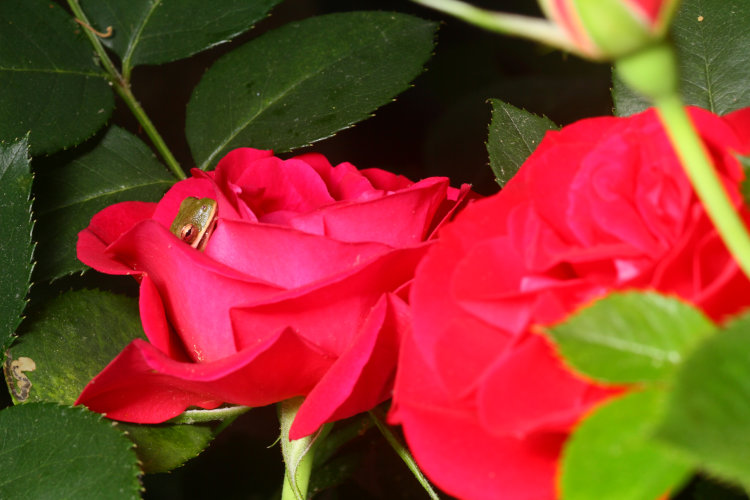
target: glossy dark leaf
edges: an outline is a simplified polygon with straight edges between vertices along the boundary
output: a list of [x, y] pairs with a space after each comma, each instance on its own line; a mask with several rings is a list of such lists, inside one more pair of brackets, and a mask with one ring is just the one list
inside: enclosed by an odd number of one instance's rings
[[106, 32], [108, 27], [112, 28], [111, 36], [101, 39], [102, 43], [113, 50], [121, 59], [125, 74], [132, 67], [143, 64], [158, 64], [187, 57], [195, 53], [230, 40], [239, 34], [250, 29], [253, 25], [267, 15], [270, 9], [282, 0], [85, 0], [81, 4], [93, 27], [101, 32]]
[[12, 359], [26, 357], [34, 361], [35, 369], [25, 374], [31, 382], [31, 389], [28, 393], [28, 401], [35, 402], [45, 401], [72, 404], [88, 381], [100, 371], [132, 340], [143, 335], [136, 299], [101, 291], [89, 290], [79, 290], [65, 293], [47, 302], [44, 306], [30, 311], [21, 336], [10, 351]]
[[8, 408], [0, 412], [0, 489], [0, 499], [37, 499], [120, 500], [140, 498], [139, 470], [133, 445], [113, 423], [80, 407], [72, 408], [49, 403], [37, 403]]
[[136, 451], [143, 471], [147, 473], [156, 473], [167, 472], [182, 465], [202, 452], [211, 442], [215, 436], [214, 426], [207, 424], [163, 424], [153, 425], [126, 423], [120, 423], [119, 427], [126, 432], [129, 438], [137, 444]]
[[39, 244], [38, 256], [39, 260], [36, 278], [40, 280], [54, 279], [86, 268], [76, 257], [77, 233], [87, 227], [93, 215], [109, 205], [123, 201], [157, 201], [172, 184], [174, 179], [154, 156], [150, 149], [138, 138], [118, 127], [111, 127], [98, 143], [82, 148], [81, 153], [63, 165], [46, 165], [44, 169], [37, 172], [37, 184], [36, 189], [38, 222], [36, 234]]
[[543, 116], [538, 116], [521, 109], [517, 108], [498, 99], [490, 99], [493, 108], [487, 147], [491, 167], [495, 175], [496, 182], [502, 187], [510, 180], [541, 141], [547, 131], [558, 129], [555, 123]]
[[32, 155], [51, 152], [83, 142], [107, 121], [114, 106], [113, 94], [101, 69], [96, 65], [93, 48], [81, 32], [82, 28], [57, 3], [41, 0], [2, 0], [0, 4], [0, 118], [0, 139], [11, 140], [22, 137], [31, 131], [29, 142]]
[[[686, 104], [698, 106], [721, 115], [750, 105], [750, 87], [747, 83], [750, 79], [750, 29], [750, 3], [745, 0], [683, 0], [672, 27], [672, 36], [679, 60], [681, 92]], [[643, 110], [650, 106], [649, 102], [626, 87], [619, 79], [615, 78], [613, 94], [617, 116], [627, 116]]]
[[0, 241], [0, 269], [2, 269], [2, 286], [0, 286], [0, 347], [10, 339], [20, 322], [30, 284], [34, 246], [31, 235], [33, 224], [31, 216], [31, 199], [32, 176], [29, 166], [27, 141], [25, 138], [17, 142], [8, 144], [0, 142], [0, 215], [0, 232], [5, 235]]
[[214, 166], [229, 150], [242, 146], [286, 151], [326, 137], [370, 116], [374, 110], [408, 88], [409, 82], [419, 74], [432, 51], [436, 24], [404, 14], [372, 11], [330, 14], [290, 24], [263, 35], [219, 59], [206, 73], [191, 97], [187, 112], [187, 136], [196, 164], [204, 169]]
[[[24, 358], [33, 361], [34, 369], [23, 373], [30, 383], [25, 402], [54, 402], [72, 405], [85, 385], [97, 374], [134, 338], [143, 336], [136, 299], [100, 291], [82, 290], [65, 293], [48, 302], [45, 306], [30, 313], [23, 334], [12, 349], [10, 362]], [[208, 425], [174, 425], [170, 424], [150, 425], [124, 424], [120, 426], [128, 432], [128, 437], [137, 444], [136, 452], [145, 472], [163, 472], [173, 469], [201, 452], [214, 437], [213, 428]], [[19, 402], [20, 387], [11, 373], [11, 381], [17, 387], [10, 387], [15, 400]]]

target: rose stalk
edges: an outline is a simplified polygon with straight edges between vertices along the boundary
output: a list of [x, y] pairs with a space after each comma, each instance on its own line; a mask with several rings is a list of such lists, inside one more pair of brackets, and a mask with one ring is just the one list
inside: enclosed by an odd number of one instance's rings
[[750, 237], [722, 185], [694, 126], [690, 121], [678, 91], [678, 73], [674, 50], [666, 39], [669, 24], [679, 4], [679, 0], [539, 0], [539, 4], [547, 19], [534, 18], [485, 10], [457, 0], [413, 0], [418, 3], [440, 10], [487, 29], [510, 35], [532, 39], [588, 59], [607, 61], [613, 61], [618, 74], [626, 84], [652, 101], [658, 112], [661, 121], [692, 185], [729, 250], [746, 275], [750, 277]]

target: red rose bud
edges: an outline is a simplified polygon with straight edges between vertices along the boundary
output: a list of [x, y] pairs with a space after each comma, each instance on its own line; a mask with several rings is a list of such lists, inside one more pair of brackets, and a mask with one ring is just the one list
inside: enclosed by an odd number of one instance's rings
[[613, 60], [631, 54], [652, 45], [664, 38], [669, 23], [678, 5], [678, 0], [539, 0], [540, 6], [548, 19], [538, 18], [485, 10], [457, 0], [413, 0], [416, 2], [445, 12], [483, 28], [509, 35], [531, 39], [591, 59]]
[[582, 55], [599, 59], [615, 59], [637, 51], [663, 38], [678, 4], [678, 0], [538, 0], [547, 17], [555, 22], [566, 34]]

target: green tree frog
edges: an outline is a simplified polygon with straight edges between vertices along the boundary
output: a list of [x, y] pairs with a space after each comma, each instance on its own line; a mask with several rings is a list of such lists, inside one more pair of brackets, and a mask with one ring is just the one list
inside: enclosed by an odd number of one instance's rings
[[217, 204], [215, 200], [207, 198], [186, 197], [181, 203], [178, 213], [172, 223], [170, 230], [173, 234], [194, 248], [203, 251], [208, 241], [208, 239], [215, 225], [217, 214]]

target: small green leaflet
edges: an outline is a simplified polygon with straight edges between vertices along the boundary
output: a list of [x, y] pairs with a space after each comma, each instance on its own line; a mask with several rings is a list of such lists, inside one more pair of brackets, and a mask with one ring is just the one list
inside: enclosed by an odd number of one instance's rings
[[689, 464], [651, 438], [651, 432], [657, 420], [664, 396], [660, 390], [651, 389], [646, 391], [631, 393], [603, 404], [581, 423], [566, 444], [563, 454], [561, 480], [562, 498], [569, 500], [642, 500], [658, 498], [669, 491], [677, 491], [689, 476], [692, 469]]
[[700, 310], [678, 299], [653, 293], [626, 292], [611, 294], [578, 311], [561, 323], [548, 329], [549, 334], [568, 364], [578, 371], [596, 380], [613, 383], [653, 382], [668, 379], [689, 352], [717, 328]]
[[[26, 304], [26, 298], [30, 285], [30, 278], [33, 267], [32, 258], [34, 251], [32, 236], [33, 221], [31, 211], [31, 198], [32, 176], [27, 155], [28, 147], [27, 138], [8, 144], [0, 142], [0, 215], [0, 231], [4, 236], [0, 241], [0, 266], [3, 270], [0, 289], [0, 348], [8, 343], [21, 321], [21, 315]], [[2, 360], [4, 348], [0, 353]]]
[[510, 180], [539, 144], [547, 131], [559, 129], [553, 122], [544, 116], [541, 117], [517, 108], [498, 99], [490, 99], [493, 108], [487, 147], [491, 167], [495, 175], [497, 183], [502, 187]]
[[673, 389], [668, 396], [663, 417], [656, 431], [656, 436], [693, 461], [696, 466], [717, 476], [740, 484], [747, 490], [750, 486], [750, 457], [747, 452], [750, 447], [750, 316], [745, 315], [731, 323], [725, 329], [701, 344], [679, 369]]

